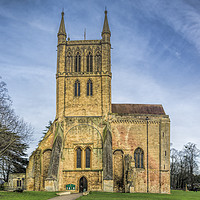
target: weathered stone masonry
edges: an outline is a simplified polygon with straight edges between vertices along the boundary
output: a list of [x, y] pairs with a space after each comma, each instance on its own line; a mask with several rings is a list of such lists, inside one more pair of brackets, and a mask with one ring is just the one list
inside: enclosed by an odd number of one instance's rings
[[62, 17], [58, 34], [57, 59], [56, 90], [56, 117], [48, 132], [30, 157], [26, 173], [26, 182], [27, 190], [67, 191], [80, 192], [87, 190], [93, 191], [132, 192], [170, 193], [170, 120], [168, 115], [166, 115], [162, 105], [126, 104], [112, 104], [111, 101], [111, 45], [110, 40], [111, 34], [107, 17], [107, 11], [105, 11], [105, 16], [103, 28], [100, 40], [84, 40], [72, 41], [67, 38], [64, 21], [64, 13], [62, 13]]

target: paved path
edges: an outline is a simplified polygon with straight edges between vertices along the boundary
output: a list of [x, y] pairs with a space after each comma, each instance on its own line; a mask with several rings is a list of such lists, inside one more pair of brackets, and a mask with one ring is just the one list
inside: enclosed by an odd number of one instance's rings
[[84, 194], [80, 193], [76, 193], [78, 194], [70, 194], [56, 197], [49, 199], [50, 200], [75, 200]]

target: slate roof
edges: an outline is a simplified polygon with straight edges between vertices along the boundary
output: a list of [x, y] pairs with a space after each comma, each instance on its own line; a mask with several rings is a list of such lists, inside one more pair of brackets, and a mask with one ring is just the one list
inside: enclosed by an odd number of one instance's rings
[[162, 106], [163, 105], [156, 104], [158, 105], [150, 104], [112, 104], [112, 113], [125, 114], [149, 114], [162, 115], [166, 115], [164, 110]]

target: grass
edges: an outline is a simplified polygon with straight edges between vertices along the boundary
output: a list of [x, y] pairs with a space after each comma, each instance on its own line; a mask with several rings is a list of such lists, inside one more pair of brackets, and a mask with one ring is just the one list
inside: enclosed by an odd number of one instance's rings
[[154, 194], [136, 193], [115, 193], [97, 192], [92, 192], [87, 196], [82, 196], [77, 200], [200, 200], [200, 192], [193, 192], [177, 191], [173, 191], [175, 190], [171, 191], [171, 194]]
[[[200, 200], [200, 192], [195, 192], [175, 191], [173, 190], [170, 195], [168, 194], [155, 194], [135, 193], [131, 193], [133, 194], [127, 193], [116, 193], [96, 192], [92, 192], [87, 196], [83, 196], [77, 199], [80, 200]], [[48, 192], [40, 191], [42, 192], [32, 191], [24, 191], [23, 193], [11, 192], [6, 192], [0, 191], [0, 200], [47, 200], [56, 196], [56, 192]]]
[[38, 191], [40, 192], [36, 191], [24, 191], [23, 193], [13, 192], [8, 192], [0, 191], [0, 200], [47, 200], [56, 196], [56, 192], [50, 192]]

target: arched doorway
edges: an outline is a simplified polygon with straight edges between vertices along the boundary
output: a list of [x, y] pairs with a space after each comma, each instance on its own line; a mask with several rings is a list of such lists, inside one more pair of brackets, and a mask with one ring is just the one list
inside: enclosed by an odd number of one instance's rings
[[85, 177], [81, 177], [79, 183], [79, 191], [80, 193], [83, 192], [87, 191], [87, 179]]

